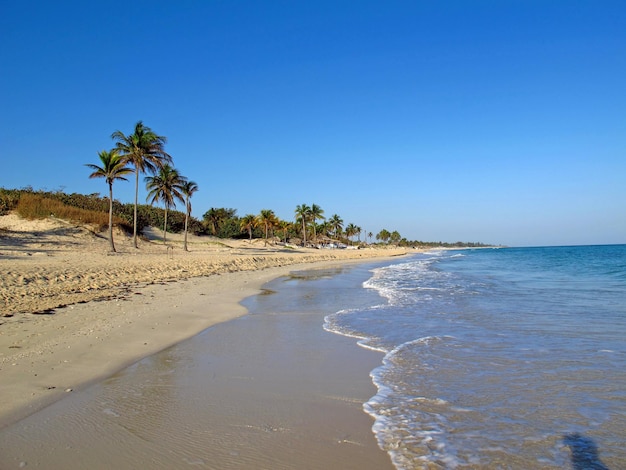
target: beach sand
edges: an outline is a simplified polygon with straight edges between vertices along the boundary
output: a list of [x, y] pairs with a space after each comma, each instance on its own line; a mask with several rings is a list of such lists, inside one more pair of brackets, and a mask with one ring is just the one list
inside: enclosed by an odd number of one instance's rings
[[[168, 236], [172, 251], [157, 241], [143, 240], [139, 250], [132, 248], [129, 238], [120, 235], [116, 239], [117, 254], [107, 254], [108, 242], [101, 234], [58, 220], [29, 222], [12, 215], [0, 217], [0, 292], [3, 302], [0, 320], [0, 373], [3, 383], [0, 404], [0, 426], [3, 430], [2, 468], [16, 468], [28, 460], [28, 451], [33, 435], [19, 443], [26, 434], [11, 432], [28, 422], [29, 429], [44, 429], [45, 413], [86, 397], [96, 384], [140, 360], [196, 335], [211, 326], [244, 315], [247, 311], [238, 302], [258, 292], [264, 283], [299, 267], [333, 263], [342, 263], [401, 255], [406, 250], [296, 250], [275, 246], [264, 247], [262, 242], [224, 241], [191, 237], [190, 252], [181, 250], [180, 237]], [[312, 408], [304, 401], [294, 403], [292, 416], [306, 423], [306, 428], [324, 435], [323, 427], [341, 423], [351, 429], [353, 424], [363, 432], [364, 445], [309, 447], [313, 454], [328, 451], [330, 463], [337, 448], [366, 449], [364, 461], [379, 462], [381, 453], [371, 433], [371, 419], [361, 411], [359, 400], [366, 400], [373, 392], [366, 373], [364, 378], [347, 381], [363, 388], [362, 393]], [[115, 452], [116, 441], [105, 445], [96, 434], [83, 433], [86, 449], [91, 449], [84, 463], [98, 461], [98, 449]], [[359, 375], [375, 366], [370, 355], [360, 370], [356, 365], [366, 357], [361, 355], [357, 361], [348, 361], [348, 369], [359, 370]], [[222, 389], [223, 396], [236, 397], [241, 385], [236, 379]], [[367, 355], [347, 339], [331, 336], [335, 341], [348, 341], [353, 349]], [[260, 405], [241, 402], [252, 410], [260, 411]], [[313, 464], [286, 468], [323, 468]], [[254, 461], [247, 467], [235, 464], [230, 468], [254, 468]], [[234, 335], [232, 341], [247, 341], [243, 336]], [[39, 454], [58, 448], [51, 444]], [[303, 396], [302, 391], [294, 390], [294, 397]], [[9, 445], [9, 435], [18, 440]], [[325, 382], [333, 384], [332, 373]], [[297, 414], [308, 408], [304, 418]], [[239, 415], [231, 412], [229, 421]]]

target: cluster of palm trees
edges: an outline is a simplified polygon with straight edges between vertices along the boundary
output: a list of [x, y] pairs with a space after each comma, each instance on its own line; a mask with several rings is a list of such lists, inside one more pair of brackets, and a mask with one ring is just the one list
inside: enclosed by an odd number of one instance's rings
[[[299, 204], [295, 210], [295, 223], [279, 219], [271, 209], [262, 209], [258, 215], [248, 214], [240, 219], [240, 229], [248, 234], [251, 241], [254, 228], [261, 228], [264, 234], [265, 244], [267, 245], [269, 236], [278, 230], [282, 235], [282, 239], [286, 241], [288, 233], [299, 232], [302, 239], [302, 245], [306, 247], [309, 242], [314, 243], [318, 241], [319, 236], [338, 239], [345, 237], [350, 241], [352, 237], [359, 235], [363, 232], [361, 228], [351, 223], [344, 228], [344, 221], [339, 215], [334, 214], [328, 219], [324, 216], [324, 211], [318, 204]], [[219, 216], [219, 209], [213, 209], [204, 216], [210, 220], [211, 216]], [[319, 219], [321, 223], [317, 223]]]
[[376, 236], [376, 239], [381, 241], [385, 243], [391, 242], [392, 243], [396, 243], [400, 242], [402, 238], [399, 232], [397, 231], [390, 232], [386, 229], [382, 229]]
[[289, 223], [278, 218], [272, 209], [262, 209], [258, 215], [248, 214], [238, 220], [240, 220], [240, 228], [242, 232], [247, 232], [249, 236], [249, 240], [252, 241], [252, 235], [254, 228], [259, 227], [263, 229], [265, 244], [266, 246], [268, 243], [268, 236], [276, 230], [283, 230], [284, 234], [284, 238], [286, 238], [286, 232], [289, 227]]
[[105, 178], [109, 188], [109, 231], [110, 251], [115, 252], [112, 223], [113, 215], [113, 192], [112, 188], [114, 180], [126, 180], [125, 175], [135, 173], [135, 191], [133, 233], [133, 244], [137, 249], [137, 216], [139, 181], [139, 173], [149, 173], [145, 178], [146, 187], [149, 192], [147, 198], [151, 204], [163, 201], [165, 208], [164, 241], [166, 236], [167, 218], [168, 209], [175, 207], [175, 200], [179, 200], [185, 204], [186, 210], [184, 244], [184, 249], [188, 251], [187, 242], [188, 224], [191, 213], [190, 197], [198, 190], [198, 185], [180, 174], [172, 165], [172, 157], [165, 151], [166, 137], [158, 135], [140, 121], [135, 126], [133, 133], [127, 135], [118, 130], [110, 136], [115, 142], [115, 147], [108, 151], [104, 150], [98, 153], [101, 165], [93, 164], [86, 164], [94, 171], [88, 176], [92, 178]]
[[[188, 251], [187, 239], [189, 220], [191, 216], [191, 197], [198, 189], [198, 185], [180, 174], [178, 170], [172, 166], [172, 157], [165, 151], [166, 137], [158, 135], [140, 121], [136, 123], [132, 133], [127, 135], [117, 130], [111, 136], [115, 143], [114, 148], [108, 151], [104, 150], [98, 153], [100, 164], [87, 164], [93, 171], [88, 177], [93, 178], [105, 178], [109, 191], [109, 226], [108, 233], [111, 251], [116, 252], [113, 237], [113, 181], [118, 180], [126, 180], [125, 175], [135, 174], [135, 193], [133, 227], [133, 244], [137, 249], [137, 217], [139, 182], [140, 173], [148, 174], [144, 179], [148, 193], [147, 200], [152, 204], [162, 202], [165, 208], [164, 215], [163, 240], [166, 241], [168, 210], [174, 208], [176, 199], [185, 204], [184, 250]], [[254, 228], [262, 228], [266, 246], [269, 236], [276, 230], [281, 232], [286, 242], [288, 231], [300, 231], [303, 246], [307, 246], [307, 240], [316, 243], [319, 235], [330, 238], [340, 239], [344, 237], [351, 243], [353, 237], [360, 236], [363, 231], [360, 227], [350, 223], [344, 227], [344, 221], [336, 213], [326, 220], [323, 209], [318, 204], [299, 204], [295, 210], [295, 224], [279, 219], [271, 209], [264, 209], [257, 215], [249, 214], [240, 219], [240, 231], [247, 231], [251, 241]], [[204, 215], [215, 236], [217, 226], [222, 220], [234, 217], [235, 209], [211, 209]], [[397, 232], [390, 233], [383, 229], [375, 238], [384, 242], [401, 240]], [[365, 235], [370, 238], [374, 235], [370, 232]]]

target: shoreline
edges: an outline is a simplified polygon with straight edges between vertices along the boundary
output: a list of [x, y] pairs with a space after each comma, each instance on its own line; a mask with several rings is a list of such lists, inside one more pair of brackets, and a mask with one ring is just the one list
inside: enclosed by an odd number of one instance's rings
[[[380, 354], [359, 347], [352, 339], [326, 331], [321, 327], [328, 300], [325, 294], [330, 282], [342, 293], [344, 288], [357, 289], [361, 281], [331, 280], [330, 276], [355, 270], [367, 277], [369, 262], [362, 267], [359, 261], [310, 263], [267, 270], [262, 279], [249, 273], [236, 273], [219, 276], [223, 281], [210, 296], [216, 299], [214, 311], [222, 310], [221, 304], [239, 307], [240, 316], [208, 328], [184, 341], [137, 361], [107, 378], [82, 388], [79, 393], [65, 393], [61, 399], [2, 429], [1, 467], [10, 468], [111, 468], [142, 468], [148, 461], [154, 469], [188, 468], [191, 464], [204, 468], [244, 469], [271, 468], [299, 468], [394, 469], [388, 454], [379, 448], [372, 428], [373, 420], [363, 409], [363, 404], [377, 391], [368, 373], [381, 362]], [[199, 284], [189, 287], [185, 281], [166, 286], [153, 303], [164, 302], [172, 292], [181, 292], [187, 303], [209, 279], [201, 279]], [[229, 297], [241, 297], [248, 289], [254, 292], [242, 303], [230, 303]], [[310, 297], [320, 281], [327, 284]], [[243, 287], [238, 296], [232, 289], [235, 284]]]
[[[64, 307], [45, 310], [46, 314], [14, 314], [0, 318], [0, 373], [5, 384], [0, 402], [0, 429], [10, 425], [81, 389], [106, 378], [132, 364], [195, 335], [214, 325], [247, 314], [246, 309], [240, 304], [243, 299], [260, 292], [263, 284], [298, 269], [383, 259], [406, 254], [408, 250], [346, 250], [329, 252], [319, 250], [285, 253], [257, 249], [255, 254], [219, 253], [196, 251], [163, 260], [163, 246], [156, 245], [158, 252], [116, 256], [63, 252], [45, 257], [44, 262], [32, 263], [32, 257], [6, 265], [4, 257], [0, 258], [0, 269], [11, 272], [4, 276], [4, 292], [8, 279], [23, 279], [34, 266], [39, 270], [39, 276], [50, 282], [27, 282], [24, 287], [38, 288], [40, 293], [21, 295], [31, 301], [61, 303]], [[93, 300], [71, 303], [72, 297], [64, 296], [64, 292], [75, 293], [77, 287], [59, 281], [60, 276], [77, 279], [81, 282], [107, 282], [105, 289], [84, 291]], [[60, 291], [45, 297], [53, 289]], [[129, 282], [129, 276], [140, 282]], [[153, 277], [148, 284], [145, 277]], [[100, 273], [100, 280], [93, 274]]]
[[240, 304], [246, 298], [259, 293], [264, 284], [298, 269], [313, 269], [325, 266], [369, 261], [374, 258], [328, 260], [280, 266], [254, 271], [241, 271], [136, 287], [125, 297], [70, 305], [57, 311], [52, 315], [41, 315], [26, 322], [14, 322], [0, 326], [0, 369], [3, 379], [3, 398], [0, 402], [0, 430], [63, 398], [66, 394], [83, 389], [114, 374], [136, 362], [188, 339], [215, 325], [247, 314], [248, 310]]

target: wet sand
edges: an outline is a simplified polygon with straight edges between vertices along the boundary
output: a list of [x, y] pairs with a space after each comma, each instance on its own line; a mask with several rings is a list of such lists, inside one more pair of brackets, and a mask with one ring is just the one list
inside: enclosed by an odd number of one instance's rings
[[[362, 404], [376, 392], [368, 372], [381, 363], [381, 355], [358, 347], [353, 339], [338, 336], [322, 330], [323, 314], [315, 309], [298, 308], [307, 301], [291, 297], [292, 308], [278, 313], [255, 312], [209, 328], [199, 335], [134, 364], [102, 382], [96, 383], [78, 393], [67, 393], [64, 399], [0, 431], [0, 468], [92, 469], [105, 468], [129, 469], [134, 468], [174, 469], [183, 468], [242, 469], [392, 469], [389, 456], [378, 448], [371, 427], [374, 421], [362, 410]], [[176, 294], [182, 283], [167, 286]], [[264, 296], [281, 295], [269, 289]], [[278, 272], [271, 272], [267, 279], [278, 276]]]

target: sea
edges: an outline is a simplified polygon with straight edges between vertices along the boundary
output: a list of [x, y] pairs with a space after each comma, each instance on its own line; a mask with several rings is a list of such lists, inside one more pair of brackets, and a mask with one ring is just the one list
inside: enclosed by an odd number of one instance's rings
[[364, 411], [374, 418], [373, 431], [380, 447], [388, 453], [396, 469], [626, 469], [626, 245], [449, 250], [422, 253], [369, 268], [360, 290], [349, 290], [354, 305], [327, 314], [324, 327], [327, 331], [355, 338], [360, 346], [381, 352], [381, 365], [370, 372], [378, 393], [363, 405]]

